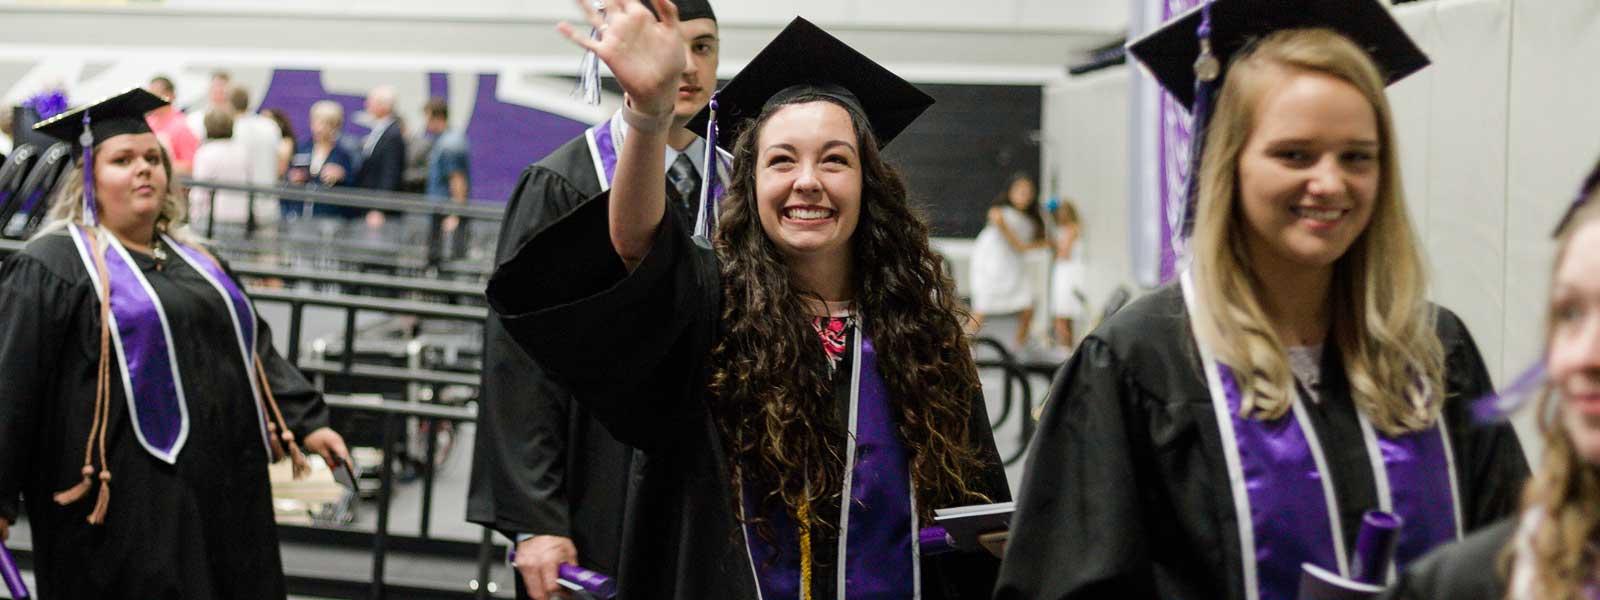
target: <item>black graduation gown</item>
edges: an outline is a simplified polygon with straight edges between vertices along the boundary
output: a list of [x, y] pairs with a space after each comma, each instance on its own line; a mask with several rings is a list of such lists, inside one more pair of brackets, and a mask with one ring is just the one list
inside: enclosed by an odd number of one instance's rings
[[[471, 479], [468, 497], [468, 520], [492, 528], [510, 537], [517, 534], [554, 535], [573, 538], [582, 566], [605, 573], [616, 572], [632, 451], [604, 429], [582, 402], [573, 402], [572, 392], [549, 376], [543, 367], [514, 341], [498, 313], [491, 308], [485, 331], [485, 360]], [[525, 170], [507, 205], [496, 255], [496, 264], [507, 261], [531, 235], [602, 192], [593, 157], [583, 136], [578, 136]], [[675, 198], [672, 206], [683, 216], [694, 214], [688, 204]], [[558, 250], [540, 258], [552, 261], [566, 260]]]
[[[51, 496], [78, 483], [92, 416], [99, 347], [99, 300], [70, 235], [63, 231], [35, 239], [0, 265], [0, 441], [0, 516], [15, 519], [19, 491], [26, 503], [34, 546], [38, 597], [53, 599], [283, 599], [285, 595], [261, 425], [246, 371], [239, 355], [229, 311], [215, 288], [170, 251], [162, 270], [148, 255], [130, 253], [164, 305], [171, 327], [191, 421], [189, 438], [172, 466], [149, 454], [136, 439], [120, 380], [113, 374], [107, 447], [112, 475], [107, 521], [98, 527], [86, 523], [99, 487], [69, 506], [56, 505]], [[273, 349], [266, 323], [258, 319], [257, 347], [277, 402], [298, 438], [328, 424], [327, 408], [314, 388]]]
[[[693, 244], [683, 223], [669, 210], [648, 257], [630, 275], [613, 249], [607, 231], [608, 195], [601, 195], [531, 238], [492, 277], [487, 294], [516, 340], [571, 388], [617, 438], [638, 448], [625, 520], [619, 599], [752, 599], [758, 596], [737, 518], [720, 435], [707, 410], [708, 358], [717, 336], [722, 292], [714, 254]], [[992, 556], [949, 554], [921, 559], [923, 598], [934, 599], [984, 597], [991, 588], [997, 565]], [[971, 433], [992, 466], [974, 486], [997, 502], [1010, 498], [981, 399], [975, 397]], [[832, 593], [832, 586], [820, 585], [818, 599]], [[568, 260], [540, 260], [557, 252]]]
[[[1237, 524], [1218, 427], [1179, 285], [1171, 284], [1135, 301], [1087, 337], [1054, 381], [1027, 462], [996, 599], [1127, 598], [1244, 598]], [[1441, 307], [1436, 328], [1446, 353], [1446, 418], [1454, 450], [1464, 529], [1469, 532], [1513, 512], [1529, 468], [1511, 426], [1478, 426], [1471, 421], [1469, 402], [1492, 390], [1490, 378], [1468, 331], [1455, 315]], [[1376, 487], [1337, 351], [1323, 352], [1321, 401], [1306, 407], [1328, 462], [1347, 546], [1353, 548], [1363, 512], [1378, 507]]]
[[1403, 573], [1394, 587], [1382, 596], [1385, 600], [1502, 600], [1506, 595], [1505, 582], [1501, 577], [1500, 555], [1509, 544], [1518, 527], [1518, 519], [1509, 518], [1478, 531], [1457, 542], [1433, 551]]
[[[615, 572], [632, 450], [619, 442], [594, 420], [583, 405], [573, 403], [571, 392], [548, 376], [542, 367], [510, 337], [499, 315], [492, 308], [485, 327], [485, 360], [468, 498], [468, 519], [512, 537], [517, 534], [554, 535], [573, 538], [582, 566], [604, 572]], [[495, 262], [504, 261], [535, 229], [553, 221], [601, 191], [587, 146], [581, 135], [525, 170], [507, 206]], [[547, 260], [561, 260], [557, 254]]]

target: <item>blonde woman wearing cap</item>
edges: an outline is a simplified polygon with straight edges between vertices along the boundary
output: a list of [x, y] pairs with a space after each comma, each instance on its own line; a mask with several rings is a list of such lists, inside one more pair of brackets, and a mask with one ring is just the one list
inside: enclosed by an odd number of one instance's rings
[[[1300, 2], [1221, 0], [1180, 18], [1130, 47], [1176, 95], [1205, 115], [1215, 88], [1215, 113], [1204, 130], [1190, 268], [1175, 282], [1135, 301], [1087, 337], [1052, 388], [1024, 476], [998, 598], [1295, 598], [1304, 563], [1344, 577], [1374, 576], [1380, 584], [1387, 570], [1350, 559], [1366, 511], [1392, 512], [1405, 520], [1395, 554], [1401, 567], [1433, 548], [1510, 512], [1528, 467], [1509, 426], [1474, 428], [1467, 409], [1470, 400], [1492, 391], [1488, 373], [1465, 325], [1447, 310], [1426, 302], [1420, 252], [1407, 217], [1385, 84], [1427, 64], [1380, 3], [1370, 0]], [[1192, 102], [1179, 93], [1194, 82], [1197, 63], [1205, 73]]]

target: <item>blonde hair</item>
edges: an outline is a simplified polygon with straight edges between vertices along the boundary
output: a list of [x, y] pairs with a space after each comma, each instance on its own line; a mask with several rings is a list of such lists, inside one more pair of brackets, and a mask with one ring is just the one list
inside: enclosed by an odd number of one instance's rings
[[[1589, 577], [1600, 564], [1588, 545], [1600, 531], [1600, 469], [1587, 463], [1580, 457], [1561, 419], [1561, 396], [1548, 384], [1542, 391], [1537, 405], [1539, 430], [1544, 443], [1543, 459], [1523, 494], [1523, 512], [1537, 511], [1540, 516], [1527, 540], [1526, 548], [1531, 551], [1531, 576], [1533, 597], [1541, 600], [1577, 598]], [[1588, 224], [1600, 223], [1600, 191], [1591, 194], [1585, 206], [1577, 210], [1561, 232], [1552, 271], [1558, 270], [1568, 253], [1573, 235]], [[1517, 544], [1508, 544], [1501, 557], [1500, 567], [1503, 575], [1509, 575], [1515, 563]], [[1553, 314], [1546, 313], [1546, 339], [1548, 345], [1553, 329]]]
[[337, 128], [343, 124], [344, 112], [343, 106], [333, 100], [321, 100], [314, 103], [309, 110], [309, 115], [312, 122], [325, 120], [331, 122], [332, 127]]
[[[46, 217], [47, 221], [33, 237], [37, 238], [65, 228], [69, 224], [84, 225], [83, 214], [83, 192], [84, 186], [81, 159], [77, 159], [66, 175], [53, 199]], [[167, 177], [168, 186], [159, 210], [154, 229], [159, 233], [164, 233], [189, 246], [198, 247], [203, 240], [194, 234], [187, 225], [188, 200], [179, 192], [173, 176], [170, 156], [163, 145], [161, 151], [163, 170]]]
[[1206, 135], [1200, 177], [1198, 211], [1193, 242], [1194, 282], [1206, 308], [1193, 317], [1202, 341], [1235, 371], [1243, 395], [1239, 414], [1264, 421], [1280, 418], [1290, 409], [1294, 387], [1284, 344], [1272, 326], [1258, 297], [1262, 290], [1251, 268], [1237, 186], [1239, 159], [1253, 131], [1261, 98], [1287, 72], [1312, 72], [1334, 77], [1355, 87], [1370, 103], [1378, 124], [1380, 182], [1370, 223], [1335, 264], [1330, 292], [1331, 338], [1340, 352], [1355, 405], [1380, 431], [1392, 435], [1431, 428], [1442, 405], [1444, 357], [1435, 329], [1435, 311], [1425, 298], [1426, 274], [1407, 212], [1398, 167], [1395, 135], [1382, 77], [1366, 53], [1346, 38], [1326, 28], [1277, 31], [1241, 53], [1231, 66]]
[[1074, 204], [1070, 199], [1062, 198], [1059, 203], [1054, 212], [1054, 219], [1057, 225], [1072, 224], [1080, 224], [1079, 214]]

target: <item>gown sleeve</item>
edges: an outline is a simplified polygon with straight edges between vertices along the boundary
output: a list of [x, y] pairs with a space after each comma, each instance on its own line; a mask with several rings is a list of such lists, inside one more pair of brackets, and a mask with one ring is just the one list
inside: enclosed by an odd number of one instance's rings
[[697, 403], [697, 380], [712, 340], [707, 330], [715, 323], [720, 290], [714, 258], [709, 250], [695, 246], [671, 210], [666, 211], [648, 256], [629, 274], [611, 244], [608, 228], [608, 194], [600, 194], [535, 234], [496, 268], [487, 289], [489, 303], [513, 339], [596, 416], [619, 441], [648, 451], [701, 430], [704, 408]]
[[39, 445], [35, 437], [43, 423], [40, 406], [51, 395], [63, 336], [71, 330], [71, 311], [76, 305], [75, 286], [61, 279], [33, 257], [17, 252], [0, 263], [0, 384], [5, 388], [0, 394], [0, 518], [14, 522], [18, 516], [20, 492], [26, 483], [42, 465], [63, 463], [74, 464], [81, 459], [81, 444], [77, 456], [60, 461], [43, 459], [32, 454]]
[[[499, 314], [491, 309], [485, 326], [484, 361], [480, 402], [481, 415], [476, 430], [472, 484], [469, 489], [469, 518], [511, 536], [518, 534], [572, 536], [570, 512], [565, 490], [568, 474], [565, 470], [571, 397], [513, 338]], [[508, 202], [496, 260], [506, 260], [538, 228], [567, 213], [584, 199], [584, 194], [554, 172], [536, 165], [525, 170]]]
[[994, 597], [998, 600], [1049, 600], [1102, 598], [1155, 598], [1155, 593], [1143, 498], [1147, 494], [1137, 470], [1148, 456], [1134, 433], [1144, 420], [1136, 413], [1140, 391], [1106, 343], [1093, 336], [1086, 339], [1053, 383], [1042, 418], [1031, 445], [1011, 526], [1011, 532]]
[[1484, 528], [1459, 542], [1438, 548], [1405, 570], [1397, 579], [1396, 583], [1380, 597], [1384, 600], [1499, 600], [1506, 597], [1505, 585], [1502, 578], [1501, 555], [1514, 534], [1518, 523], [1516, 519], [1508, 519]]
[[1528, 463], [1513, 427], [1509, 422], [1483, 423], [1473, 417], [1471, 407], [1479, 399], [1493, 393], [1494, 389], [1489, 373], [1470, 333], [1463, 322], [1451, 312], [1440, 308], [1438, 332], [1446, 353], [1446, 387], [1448, 391], [1444, 417], [1450, 429], [1460, 477], [1463, 527], [1467, 533], [1516, 513], [1523, 486], [1530, 474]]
[[[922, 572], [936, 574], [937, 579], [931, 582], [924, 576], [925, 589], [929, 584], [942, 586], [942, 598], [985, 598], [991, 595], [1001, 562], [986, 552], [960, 552], [943, 554], [927, 557]], [[997, 450], [984, 399], [980, 395], [974, 398], [969, 419], [969, 443], [978, 448], [983, 466], [973, 489], [985, 495], [991, 503], [1002, 503], [1012, 500], [1004, 464]]]

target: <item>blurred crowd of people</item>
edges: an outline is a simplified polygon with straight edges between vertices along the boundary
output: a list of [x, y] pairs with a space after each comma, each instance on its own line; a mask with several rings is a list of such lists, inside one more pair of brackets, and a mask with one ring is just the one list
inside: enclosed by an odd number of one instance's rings
[[[449, 126], [449, 107], [443, 99], [431, 98], [423, 106], [421, 127], [410, 127], [396, 116], [397, 94], [392, 86], [377, 86], [368, 92], [362, 111], [353, 117], [369, 131], [363, 138], [345, 134], [346, 109], [331, 98], [314, 102], [309, 111], [309, 132], [295, 132], [290, 116], [280, 108], [263, 106], [251, 113], [251, 92], [224, 71], [213, 72], [205, 105], [185, 112], [171, 105], [149, 114], [148, 123], [172, 155], [176, 173], [202, 181], [269, 186], [282, 183], [322, 188], [348, 187], [385, 192], [409, 192], [465, 204], [470, 193], [470, 161], [465, 133]], [[211, 217], [223, 224], [266, 223], [282, 219], [321, 217], [345, 219], [364, 218], [370, 226], [380, 226], [386, 217], [382, 212], [259, 197], [252, 203], [243, 192], [196, 188], [190, 192], [190, 216], [197, 223]], [[150, 92], [170, 101], [178, 96], [172, 78], [156, 75], [146, 86]], [[438, 224], [448, 230], [456, 229], [460, 220], [448, 217]]]

